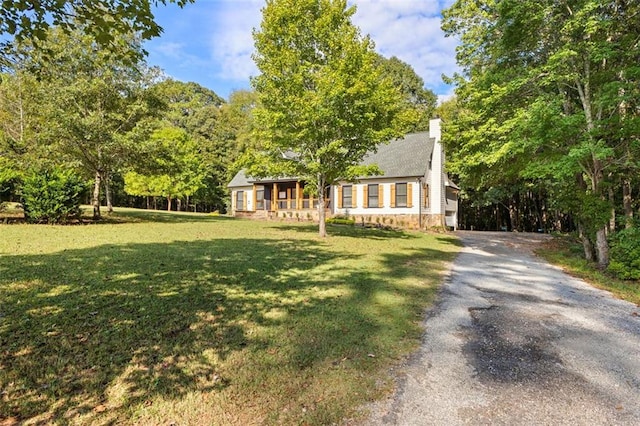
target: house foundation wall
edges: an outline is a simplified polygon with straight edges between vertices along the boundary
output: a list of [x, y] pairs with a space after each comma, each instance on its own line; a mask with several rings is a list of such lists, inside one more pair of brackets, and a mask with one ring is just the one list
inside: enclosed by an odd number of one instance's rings
[[417, 230], [422, 229], [442, 228], [444, 225], [444, 215], [423, 214], [421, 218], [419, 214], [402, 214], [394, 215], [388, 214], [386, 215], [350, 215], [349, 218], [354, 219], [357, 224], [379, 226], [389, 226], [394, 228], [411, 229]]
[[[317, 209], [287, 210], [281, 209], [283, 210], [271, 211], [236, 211], [233, 215], [236, 217], [254, 219], [272, 220], [291, 221], [300, 221], [319, 222], [319, 213]], [[331, 213], [328, 209], [325, 213], [327, 219], [331, 217]]]
[[[445, 217], [442, 215], [422, 214], [422, 221], [418, 214], [405, 214], [389, 215], [372, 214], [370, 215], [349, 215], [348, 218], [353, 219], [358, 225], [388, 227], [417, 230], [424, 229], [443, 228]], [[236, 212], [235, 217], [255, 219], [285, 221], [294, 221], [319, 222], [319, 212], [315, 209], [313, 210], [282, 210], [276, 211]], [[343, 215], [333, 215], [327, 209], [326, 214], [326, 218], [335, 217], [346, 217]]]

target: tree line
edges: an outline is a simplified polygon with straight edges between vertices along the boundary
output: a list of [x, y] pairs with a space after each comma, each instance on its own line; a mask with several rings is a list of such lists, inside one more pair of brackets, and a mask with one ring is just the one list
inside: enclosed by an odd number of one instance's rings
[[[176, 81], [165, 76], [161, 70], [146, 63], [140, 33], [121, 31], [114, 36], [115, 43], [104, 45], [80, 23], [69, 26], [47, 25], [42, 34], [17, 37], [10, 46], [4, 44], [0, 80], [0, 200], [19, 200], [26, 179], [35, 174], [51, 173], [52, 169], [72, 170], [84, 179], [89, 189], [83, 197], [93, 205], [93, 218], [101, 217], [101, 206], [111, 210], [113, 205], [171, 209], [225, 212], [229, 203], [227, 184], [240, 168], [248, 165], [247, 158], [266, 152], [267, 138], [264, 132], [270, 126], [264, 119], [256, 126], [255, 112], [268, 110], [261, 106], [266, 98], [253, 90], [236, 91], [226, 100], [197, 83]], [[396, 109], [410, 112], [412, 119], [406, 121], [402, 131], [425, 130], [436, 106], [436, 94], [424, 88], [424, 82], [409, 65], [395, 57], [385, 58], [375, 53], [370, 42], [366, 72], [374, 79], [384, 80], [386, 87], [394, 87]], [[350, 71], [339, 69], [329, 77], [347, 76]], [[344, 13], [346, 6], [339, 6], [336, 13]], [[347, 117], [355, 117], [354, 112], [345, 110]], [[371, 100], [377, 94], [367, 92]], [[356, 100], [366, 105], [366, 99]]]
[[456, 86], [456, 99], [448, 109], [450, 116], [445, 125], [444, 140], [449, 156], [448, 169], [458, 176], [463, 191], [468, 226], [525, 230], [576, 230], [582, 244], [585, 258], [604, 268], [610, 263], [610, 242], [634, 228], [640, 177], [640, 3], [628, 0], [488, 0], [469, 2], [459, 0], [443, 13], [442, 26], [446, 33], [461, 40], [456, 56], [463, 73], [449, 78]]
[[4, 199], [15, 198], [24, 175], [53, 167], [72, 168], [92, 183], [91, 200], [96, 218], [100, 217], [101, 203], [111, 209], [115, 196], [121, 205], [136, 203], [130, 196], [162, 198], [167, 208], [172, 209], [172, 203], [199, 204], [202, 210], [224, 210], [226, 197], [225, 185], [232, 164], [242, 147], [237, 141], [248, 128], [253, 95], [247, 92], [234, 93], [228, 103], [212, 91], [195, 83], [185, 83], [170, 79], [144, 61], [140, 39], [134, 35], [120, 35], [121, 49], [128, 52], [135, 51], [135, 56], [125, 52], [114, 56], [113, 48], [103, 49], [91, 36], [79, 31], [66, 31], [53, 27], [48, 30], [47, 37], [35, 44], [28, 39], [18, 43], [0, 83], [0, 194]]

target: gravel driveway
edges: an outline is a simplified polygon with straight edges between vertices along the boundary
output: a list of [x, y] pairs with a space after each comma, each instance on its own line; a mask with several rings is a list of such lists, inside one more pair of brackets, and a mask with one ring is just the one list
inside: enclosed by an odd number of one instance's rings
[[532, 255], [531, 248], [548, 237], [537, 234], [464, 232], [457, 232], [465, 246], [452, 267], [450, 278], [443, 288], [439, 303], [425, 321], [426, 332], [421, 350], [398, 373], [398, 388], [392, 398], [375, 406], [366, 425], [458, 425], [462, 424], [541, 425], [640, 425], [640, 307], [614, 299], [609, 293], [595, 289]]

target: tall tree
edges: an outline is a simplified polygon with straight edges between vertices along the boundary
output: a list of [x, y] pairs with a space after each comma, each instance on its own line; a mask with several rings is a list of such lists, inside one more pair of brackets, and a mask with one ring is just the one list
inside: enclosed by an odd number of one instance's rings
[[177, 127], [166, 127], [157, 130], [152, 134], [147, 144], [147, 152], [152, 161], [136, 171], [132, 170], [125, 174], [125, 189], [130, 195], [145, 196], [164, 196], [167, 200], [167, 209], [172, 210], [172, 200], [177, 199], [179, 204], [182, 197], [190, 197], [202, 187], [205, 176], [205, 168], [196, 142], [190, 138], [187, 132]]
[[168, 78], [158, 83], [154, 86], [154, 90], [158, 97], [166, 103], [167, 108], [163, 115], [163, 119], [167, 120], [171, 125], [185, 129], [189, 133], [198, 133], [206, 139], [210, 139], [212, 131], [215, 126], [207, 123], [205, 117], [213, 116], [214, 122], [217, 117], [219, 108], [224, 104], [224, 100], [213, 91], [194, 82], [183, 82]]
[[[355, 168], [361, 159], [378, 144], [401, 135], [406, 125], [402, 96], [389, 79], [382, 78], [373, 44], [369, 37], [363, 37], [351, 21], [356, 7], [347, 7], [346, 0], [268, 0], [264, 8], [260, 29], [254, 32], [256, 52], [254, 59], [261, 74], [251, 81], [258, 94], [259, 105], [254, 112], [259, 139], [264, 145], [250, 174], [284, 175], [297, 176], [307, 182], [319, 199], [319, 235], [326, 236], [325, 213], [325, 187], [344, 179], [354, 179], [366, 171]], [[294, 155], [282, 155], [289, 150]]]
[[[123, 50], [121, 36], [136, 33], [144, 40], [160, 35], [162, 29], [154, 20], [154, 16], [151, 10], [152, 5], [175, 3], [182, 7], [194, 0], [94, 0], [90, 1], [76, 0], [41, 0], [37, 1], [21, 0], [2, 1], [0, 12], [0, 36], [14, 36], [16, 42], [32, 41], [36, 47], [47, 39], [51, 27], [56, 26], [68, 34], [80, 30], [90, 37], [103, 49], [109, 50], [119, 58], [136, 62], [141, 59], [142, 50]], [[10, 56], [14, 51], [14, 40], [0, 41], [0, 68], [8, 65]]]
[[232, 153], [233, 149], [228, 140], [220, 136], [220, 128], [228, 127], [226, 109], [226, 102], [213, 91], [193, 82], [187, 83], [168, 79], [156, 85], [153, 89], [168, 106], [162, 116], [162, 120], [182, 129], [195, 141], [199, 148], [200, 157], [207, 172], [205, 179], [206, 183], [196, 193], [193, 200], [196, 204], [201, 203], [208, 209], [223, 211], [226, 205], [227, 189], [226, 173], [229, 166], [234, 159]]
[[637, 158], [637, 128], [638, 110], [635, 101], [628, 94], [637, 93], [639, 46], [636, 31], [632, 37], [628, 31], [636, 30], [640, 10], [637, 2], [597, 0], [538, 1], [528, 0], [485, 0], [476, 2], [458, 1], [444, 13], [443, 27], [448, 34], [460, 36], [462, 43], [457, 56], [465, 74], [456, 78], [458, 99], [466, 109], [465, 115], [449, 129], [458, 141], [458, 164], [468, 163], [463, 169], [481, 179], [497, 177], [502, 174], [517, 178], [534, 180], [547, 188], [557, 206], [571, 212], [576, 219], [587, 258], [593, 258], [594, 247], [598, 263], [603, 268], [608, 262], [607, 233], [613, 206], [610, 194], [620, 188], [615, 179], [625, 158]]
[[[100, 217], [101, 190], [102, 184], [108, 184], [111, 173], [123, 165], [130, 157], [134, 146], [129, 136], [134, 134], [141, 122], [156, 112], [159, 105], [157, 99], [149, 95], [148, 87], [155, 74], [141, 61], [135, 65], [124, 63], [109, 51], [100, 49], [90, 37], [78, 32], [68, 34], [54, 28], [43, 46], [54, 56], [43, 58], [38, 49], [26, 47], [27, 58], [24, 67], [39, 77], [41, 99], [40, 120], [47, 122], [48, 126], [39, 133], [41, 137], [48, 140], [49, 145], [65, 156], [67, 160], [76, 163], [94, 177], [94, 188], [92, 200], [95, 219]], [[125, 50], [140, 50], [139, 39], [129, 36]]]
[[22, 73], [0, 74], [0, 195], [10, 190], [12, 186], [19, 178], [26, 165], [37, 159], [39, 156], [26, 158], [31, 151], [29, 143], [32, 135], [33, 125], [32, 120], [34, 103], [32, 100], [34, 91], [33, 86], [35, 82]]
[[241, 163], [237, 160], [246, 152], [256, 147], [257, 143], [253, 137], [255, 128], [253, 116], [254, 109], [257, 107], [257, 95], [255, 91], [247, 90], [238, 90], [231, 93], [229, 98], [229, 102], [222, 106], [220, 111], [220, 115], [214, 136], [217, 141], [218, 145], [226, 148], [225, 167], [225, 184], [229, 182], [233, 177], [241, 168]]
[[401, 60], [394, 56], [388, 59], [380, 55], [379, 58], [379, 64], [382, 70], [382, 75], [390, 79], [395, 86], [400, 89], [409, 108], [414, 109], [417, 116], [417, 121], [411, 125], [408, 131], [421, 131], [428, 130], [429, 121], [433, 116], [437, 103], [437, 96], [433, 92], [425, 87], [424, 81], [415, 71], [411, 65]]

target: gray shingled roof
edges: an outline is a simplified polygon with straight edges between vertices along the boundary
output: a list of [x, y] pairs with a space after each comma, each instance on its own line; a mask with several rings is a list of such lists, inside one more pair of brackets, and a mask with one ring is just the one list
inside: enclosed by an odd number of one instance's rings
[[[368, 154], [361, 163], [364, 165], [377, 164], [382, 171], [384, 177], [413, 177], [424, 176], [427, 171], [435, 140], [429, 137], [428, 132], [420, 132], [406, 135], [404, 138], [393, 140], [387, 144], [382, 144], [378, 145], [377, 152]], [[254, 182], [259, 180], [249, 178], [245, 175], [244, 171], [240, 171], [232, 180], [227, 187], [249, 186]], [[275, 181], [272, 179], [263, 179], [259, 181]]]
[[393, 140], [387, 144], [380, 144], [376, 153], [368, 154], [363, 160], [361, 164], [366, 165], [373, 164], [377, 164], [382, 171], [384, 177], [411, 177], [424, 176], [427, 171], [435, 140], [429, 137], [428, 132], [420, 132], [406, 135], [404, 138]]
[[244, 170], [240, 170], [229, 183], [227, 187], [234, 187], [249, 186], [251, 185], [246, 175], [245, 174]]

